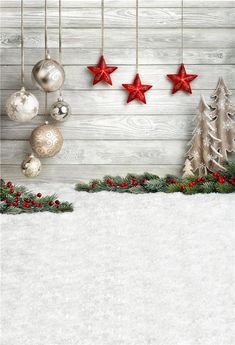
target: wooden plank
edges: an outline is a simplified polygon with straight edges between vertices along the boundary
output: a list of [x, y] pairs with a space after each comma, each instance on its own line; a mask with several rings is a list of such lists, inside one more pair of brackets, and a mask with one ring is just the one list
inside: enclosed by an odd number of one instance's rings
[[[184, 0], [184, 7], [208, 7], [212, 8], [217, 7], [235, 7], [234, 0]], [[139, 0], [139, 6], [142, 7], [181, 7], [181, 0]], [[62, 3], [63, 6], [75, 8], [84, 7], [100, 7], [100, 0], [64, 0]], [[105, 7], [110, 7], [114, 8], [123, 7], [135, 7], [135, 0], [121, 0], [117, 1], [111, 0], [105, 0]], [[25, 4], [25, 7], [44, 7], [44, 0], [24, 0]], [[1, 0], [1, 7], [20, 7], [20, 0]], [[58, 7], [58, 0], [48, 0], [48, 7]]]
[[[235, 8], [212, 8], [208, 11], [205, 11], [205, 8], [184, 8], [184, 27], [216, 27], [235, 27]], [[152, 28], [173, 28], [181, 26], [181, 8], [140, 8], [139, 13], [139, 27]], [[74, 8], [64, 8], [62, 20], [64, 28], [80, 28], [85, 27], [90, 28], [94, 27], [99, 28], [101, 24], [101, 18], [99, 9], [95, 8], [85, 8], [72, 9]], [[111, 28], [116, 27], [120, 28], [127, 27], [135, 27], [135, 8], [105, 8], [105, 28]], [[44, 27], [44, 9], [42, 8], [25, 8], [24, 23], [25, 27]], [[2, 18], [1, 23], [2, 27], [20, 28], [20, 12], [18, 8], [6, 8], [2, 10]], [[53, 8], [48, 10], [48, 27], [58, 27], [58, 8]]]
[[[184, 33], [184, 43], [186, 48], [212, 48], [216, 49], [226, 48], [230, 48], [234, 46], [235, 28], [212, 28], [208, 29], [193, 28], [189, 29], [185, 28]], [[178, 48], [181, 42], [180, 35], [180, 28], [150, 29], [142, 28], [139, 34], [139, 44], [140, 48], [168, 48], [173, 47]], [[101, 43], [100, 30], [92, 28], [68, 29], [63, 29], [63, 48], [99, 48]], [[135, 48], [135, 29], [132, 28], [128, 29], [124, 28], [116, 29], [105, 29], [105, 47], [110, 48]], [[6, 28], [2, 30], [0, 47], [5, 48], [14, 48], [20, 46], [20, 30], [15, 28]], [[44, 34], [42, 29], [31, 28], [25, 30], [25, 47], [44, 48]], [[58, 47], [58, 29], [50, 29], [48, 43], [49, 47]]]
[[[186, 65], [187, 73], [194, 73], [198, 75], [198, 77], [192, 84], [194, 90], [203, 88], [210, 89], [215, 87], [219, 76], [223, 76], [227, 83], [232, 86], [235, 85], [235, 68], [231, 65], [192, 65], [194, 66]], [[178, 65], [168, 66], [170, 65], [153, 66], [153, 65], [148, 66], [142, 65], [140, 69], [141, 74], [145, 80], [152, 84], [155, 89], [165, 89], [167, 90], [171, 88], [172, 84], [166, 77], [168, 73], [176, 73], [179, 67]], [[88, 70], [86, 66], [65, 66], [66, 78], [64, 86], [64, 89], [73, 90], [81, 90], [92, 89], [93, 75]], [[21, 84], [20, 75], [21, 66], [1, 66], [1, 79], [4, 89], [15, 89], [20, 88]], [[122, 83], [127, 81], [128, 76], [133, 76], [135, 72], [135, 66], [128, 66], [122, 65], [112, 75], [113, 86], [112, 89], [120, 89]], [[36, 89], [32, 84], [31, 76], [32, 66], [27, 66], [25, 70], [25, 84], [27, 88]], [[110, 86], [104, 83], [98, 83], [95, 87], [96, 90], [101, 89], [110, 89]]]
[[21, 172], [20, 165], [0, 165], [1, 175], [6, 181], [10, 180], [16, 183], [24, 183], [27, 188], [31, 190], [30, 183], [50, 183], [51, 181], [55, 182], [72, 183], [76, 183], [80, 181], [85, 181], [87, 182], [92, 179], [98, 178], [102, 178], [107, 175], [119, 175], [124, 176], [129, 173], [136, 173], [141, 174], [147, 171], [164, 177], [167, 174], [180, 175], [182, 172], [182, 165], [110, 165], [49, 165], [43, 164], [41, 174], [37, 178], [33, 179], [26, 178]]
[[[192, 95], [181, 92], [171, 96], [170, 90], [151, 90], [146, 94], [147, 104], [145, 105], [136, 101], [126, 104], [127, 94], [125, 90], [94, 90], [94, 89], [87, 91], [69, 91], [65, 90], [63, 94], [65, 99], [71, 106], [74, 114], [85, 115], [112, 115], [116, 114], [121, 115], [171, 115], [173, 114], [188, 115], [194, 114], [198, 105], [200, 97], [200, 94], [203, 94], [208, 102], [210, 101], [210, 96], [214, 90], [194, 90]], [[1, 95], [1, 114], [5, 115], [5, 106], [6, 98], [15, 90], [2, 90]], [[40, 114], [44, 114], [44, 94], [39, 91], [34, 91], [34, 93], [40, 102]], [[57, 95], [54, 93], [48, 95], [48, 105], [56, 100]], [[231, 102], [235, 103], [235, 94], [233, 94], [231, 98]]]
[[[184, 60], [186, 64], [235, 64], [235, 48], [228, 48], [185, 48], [184, 53]], [[158, 64], [177, 64], [181, 63], [181, 54], [179, 48], [160, 48], [162, 49], [154, 48], [155, 49], [149, 48], [148, 49], [142, 48], [139, 52], [140, 62], [145, 65]], [[72, 48], [64, 48], [62, 53], [64, 64], [69, 65], [78, 65], [76, 64], [90, 65], [94, 64], [100, 54], [100, 49]], [[126, 65], [135, 64], [135, 49], [131, 48], [107, 48], [105, 51], [105, 56], [107, 61], [115, 65]], [[0, 61], [2, 65], [14, 65], [19, 63], [20, 59], [20, 48], [0, 49]], [[41, 58], [43, 53], [41, 48], [25, 48], [25, 63], [30, 65], [34, 62], [36, 62]], [[58, 49], [53, 47], [50, 51], [53, 58], [58, 59]]]
[[[192, 115], [171, 115], [149, 116], [138, 116], [140, 115], [128, 116], [115, 115], [109, 116], [97, 116], [93, 115], [79, 116], [74, 115], [69, 118], [69, 120], [61, 124], [57, 123], [56, 124], [62, 131], [64, 139], [72, 139], [113, 140], [122, 140], [129, 139], [140, 140], [179, 139], [190, 139], [193, 128], [194, 128]], [[16, 123], [12, 121], [6, 116], [3, 116], [1, 123], [1, 138], [9, 140], [24, 140], [29, 138], [33, 129], [45, 121], [45, 116], [38, 116], [29, 123]]]
[[[116, 164], [134, 164], [136, 165], [140, 163], [145, 165], [152, 164], [182, 164], [184, 159], [184, 155], [186, 151], [186, 141], [164, 141], [166, 140], [158, 141], [138, 141], [134, 140], [124, 141], [115, 141], [111, 140], [107, 141], [73, 140], [66, 140], [60, 153], [52, 158], [47, 158], [43, 159], [44, 164]], [[30, 145], [28, 141], [8, 140], [3, 140], [1, 149], [2, 155], [1, 164], [18, 164], [22, 162], [23, 157], [31, 151]]]

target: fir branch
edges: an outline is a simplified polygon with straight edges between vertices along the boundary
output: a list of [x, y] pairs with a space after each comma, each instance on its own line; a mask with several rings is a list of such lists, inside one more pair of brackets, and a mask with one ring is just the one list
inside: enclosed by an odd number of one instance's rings
[[16, 185], [9, 181], [6, 183], [1, 178], [0, 193], [1, 198], [0, 207], [0, 213], [10, 214], [31, 213], [45, 212], [46, 211], [55, 213], [68, 212], [73, 211], [73, 207], [71, 203], [65, 202], [60, 202], [57, 198], [56, 194], [43, 196], [39, 193], [35, 194], [30, 191], [27, 191], [25, 187]]
[[208, 193], [216, 192], [219, 193], [228, 193], [235, 192], [235, 163], [234, 161], [223, 164], [226, 171], [222, 170], [217, 172], [211, 173], [204, 177], [191, 176], [191, 175], [181, 178], [171, 175], [161, 178], [154, 174], [146, 173], [140, 175], [134, 174], [129, 174], [125, 177], [115, 176], [117, 177], [106, 176], [101, 180], [93, 180], [88, 184], [77, 184], [75, 188], [78, 191], [96, 192], [105, 191], [111, 191], [121, 193], [126, 193], [141, 194], [146, 193], [167, 192], [165, 193], [181, 192], [185, 194]]

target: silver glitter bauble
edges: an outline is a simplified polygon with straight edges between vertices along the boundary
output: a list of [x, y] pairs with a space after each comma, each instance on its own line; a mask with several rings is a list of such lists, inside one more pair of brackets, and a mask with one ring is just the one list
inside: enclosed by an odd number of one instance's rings
[[38, 127], [33, 130], [30, 139], [30, 143], [33, 151], [40, 157], [52, 157], [56, 155], [61, 149], [63, 145], [63, 137], [60, 130], [56, 127], [53, 125], [47, 123], [49, 122], [46, 122], [46, 123]]
[[65, 78], [65, 73], [63, 68], [61, 64], [54, 60], [50, 58], [49, 54], [45, 59], [40, 61], [33, 67], [32, 74], [32, 79], [35, 85], [40, 89], [46, 92], [53, 92], [59, 90], [62, 86], [64, 82]]
[[25, 122], [29, 121], [35, 117], [38, 113], [39, 107], [39, 103], [36, 97], [31, 93], [27, 91], [22, 86], [21, 90], [14, 93], [7, 99], [6, 104], [6, 112], [10, 119], [17, 122]]
[[59, 97], [57, 101], [51, 105], [50, 109], [50, 113], [51, 117], [57, 121], [63, 122], [64, 121], [68, 118], [71, 113], [71, 108], [69, 104], [68, 103], [64, 101], [62, 97]]
[[41, 164], [40, 160], [33, 155], [34, 154], [29, 154], [23, 161], [21, 165], [21, 170], [23, 174], [27, 177], [31, 177], [31, 178], [35, 177], [39, 175], [41, 171]]

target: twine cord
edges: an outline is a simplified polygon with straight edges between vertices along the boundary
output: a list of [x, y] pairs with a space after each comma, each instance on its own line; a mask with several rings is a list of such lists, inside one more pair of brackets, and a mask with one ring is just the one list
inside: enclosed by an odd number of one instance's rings
[[104, 0], [101, 0], [101, 52], [103, 56], [104, 50]]
[[25, 77], [25, 70], [24, 72], [25, 64], [24, 47], [24, 0], [21, 0], [21, 83], [22, 87], [24, 87]]
[[[62, 66], [62, 2], [63, 1], [59, 0], [59, 62]], [[59, 95], [62, 96], [62, 88], [60, 88], [59, 91]]]
[[184, 0], [181, 0], [181, 58], [183, 64], [184, 62]]
[[45, 11], [44, 14], [44, 21], [45, 21], [44, 23], [45, 29], [44, 33], [45, 37], [45, 58], [47, 58], [48, 52], [48, 35], [47, 31], [48, 33], [47, 22], [47, 0], [45, 0], [44, 11]]
[[[48, 32], [47, 23], [47, 0], [45, 0], [44, 7], [44, 26], [45, 42], [45, 59], [47, 59], [49, 51], [48, 53], [48, 34], [47, 30]], [[45, 92], [45, 116], [47, 113], [47, 105], [48, 103], [47, 92]]]
[[139, 69], [139, 17], [138, 19], [139, 15], [139, 2], [140, 1], [136, 0], [136, 73], [138, 73]]

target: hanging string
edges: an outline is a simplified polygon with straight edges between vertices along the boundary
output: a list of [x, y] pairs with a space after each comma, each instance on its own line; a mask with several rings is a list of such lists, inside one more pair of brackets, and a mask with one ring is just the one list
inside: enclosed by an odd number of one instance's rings
[[21, 0], [21, 86], [24, 87], [24, 69], [25, 62], [24, 51], [24, 2], [25, 1]]
[[49, 93], [45, 92], [45, 105], [44, 114], [47, 115], [48, 101], [48, 94]]
[[[48, 51], [48, 37], [47, 30], [48, 32], [47, 23], [47, 0], [45, 0], [44, 5], [44, 29], [45, 45], [45, 59], [49, 58], [48, 57], [49, 52]], [[46, 116], [47, 113], [47, 105], [48, 103], [47, 92], [45, 92], [45, 107], [44, 112]]]
[[45, 0], [44, 9], [45, 13], [44, 11], [44, 17], [45, 23], [44, 21], [45, 32], [44, 30], [45, 38], [45, 57], [46, 59], [49, 53], [48, 50], [48, 37], [47, 30], [48, 32], [47, 23], [47, 0]]
[[181, 0], [181, 60], [183, 64], [184, 62], [184, 0]]
[[138, 73], [139, 67], [139, 17], [138, 19], [139, 15], [139, 4], [138, 0], [136, 0], [136, 73]]
[[101, 53], [103, 56], [104, 50], [104, 0], [101, 0]]
[[[59, 62], [62, 66], [62, 4], [61, 0], [59, 0]], [[60, 88], [59, 91], [60, 96], [62, 96], [62, 88]]]

